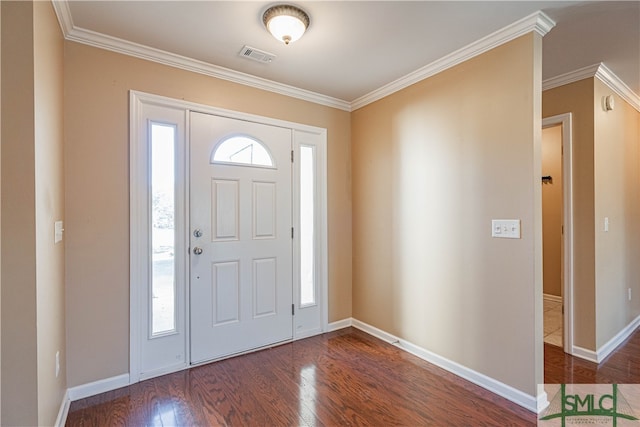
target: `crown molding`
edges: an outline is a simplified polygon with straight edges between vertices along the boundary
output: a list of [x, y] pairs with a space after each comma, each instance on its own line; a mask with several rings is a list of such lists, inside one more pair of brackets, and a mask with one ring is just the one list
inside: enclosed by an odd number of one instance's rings
[[596, 64], [585, 67], [547, 79], [542, 82], [542, 90], [544, 91], [568, 84], [588, 78], [592, 78], [596, 75], [597, 71], [601, 64]]
[[542, 86], [543, 91], [555, 88], [588, 78], [596, 77], [627, 102], [640, 113], [640, 96], [634, 92], [616, 75], [603, 63], [599, 63], [544, 80]]
[[351, 106], [349, 102], [343, 100], [258, 77], [190, 58], [103, 34], [74, 26], [67, 0], [54, 0], [53, 4], [64, 35], [67, 40], [76, 42], [126, 55], [217, 78], [267, 91], [351, 112]]
[[52, 4], [56, 15], [58, 20], [65, 39], [74, 27], [72, 17], [67, 0], [52, 0]]
[[[64, 36], [68, 40], [198, 73], [267, 91], [346, 111], [356, 110], [474, 57], [532, 31], [544, 36], [555, 26], [555, 22], [540, 10], [423, 67], [350, 102], [233, 70], [95, 32], [74, 26], [68, 0], [51, 0]], [[603, 63], [589, 66], [545, 80], [542, 85], [542, 90], [547, 90], [587, 78], [597, 77], [617, 94], [640, 112], [640, 96], [634, 92]]]
[[67, 40], [73, 41], [146, 60], [201, 74], [275, 93], [351, 112], [350, 104], [346, 101], [251, 75], [208, 63], [132, 42], [84, 29], [75, 27], [67, 35]]
[[[350, 102], [243, 73], [190, 58], [76, 27], [73, 22], [68, 0], [51, 0], [65, 39], [92, 46], [217, 78], [346, 111], [356, 110], [474, 57], [532, 31], [544, 36], [556, 25], [544, 12], [538, 11], [415, 71]], [[589, 66], [567, 73], [543, 81], [542, 89], [547, 90], [587, 78], [597, 77], [638, 111], [640, 111], [640, 97], [636, 94], [603, 63]]]
[[441, 58], [405, 76], [398, 79], [355, 100], [351, 104], [352, 110], [356, 110], [416, 83], [479, 55], [528, 33], [533, 31], [544, 36], [555, 26], [555, 22], [542, 12], [538, 11], [495, 32]]
[[595, 75], [600, 80], [627, 102], [640, 113], [640, 96], [632, 91], [623, 81], [608, 68], [605, 64], [601, 63]]

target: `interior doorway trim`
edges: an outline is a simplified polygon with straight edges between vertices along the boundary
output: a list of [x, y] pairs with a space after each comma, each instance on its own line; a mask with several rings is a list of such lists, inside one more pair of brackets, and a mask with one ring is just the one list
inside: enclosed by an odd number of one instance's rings
[[562, 159], [563, 191], [563, 250], [562, 254], [563, 260], [563, 300], [564, 308], [563, 323], [564, 343], [563, 348], [565, 352], [574, 355], [575, 351], [573, 341], [573, 330], [574, 312], [573, 307], [574, 273], [573, 250], [573, 210], [572, 140], [572, 113], [565, 113], [542, 119], [542, 127], [546, 128], [558, 125], [562, 125], [562, 149], [563, 155]]
[[[315, 224], [317, 228], [315, 252], [316, 277], [318, 288], [318, 299], [320, 328], [312, 333], [298, 334], [293, 330], [293, 340], [328, 331], [328, 236], [327, 215], [328, 211], [327, 194], [327, 130], [323, 128], [235, 111], [229, 110], [132, 90], [129, 97], [130, 107], [129, 121], [130, 125], [130, 265], [130, 333], [129, 378], [130, 383], [135, 383], [147, 378], [185, 369], [191, 367], [189, 350], [190, 330], [188, 323], [184, 334], [184, 343], [185, 353], [184, 362], [151, 372], [143, 372], [142, 361], [142, 341], [146, 338], [145, 325], [148, 320], [141, 315], [141, 307], [145, 303], [148, 272], [148, 245], [149, 233], [145, 224], [149, 224], [148, 197], [148, 170], [149, 154], [145, 137], [145, 112], [155, 108], [165, 109], [181, 113], [184, 120], [185, 155], [189, 150], [189, 112], [198, 112], [291, 129], [295, 135], [308, 135], [315, 136], [311, 140], [300, 137], [294, 138], [294, 148], [298, 144], [313, 145], [317, 154], [316, 169], [316, 186], [315, 190], [317, 205]], [[187, 282], [182, 296], [178, 299], [185, 302], [183, 312], [187, 323], [189, 311], [189, 287]], [[185, 164], [184, 175], [177, 179], [185, 179], [189, 176], [188, 165]], [[188, 203], [185, 207], [184, 218], [188, 218]], [[187, 181], [185, 186], [187, 195], [190, 187]], [[295, 189], [293, 204], [298, 200]], [[188, 262], [188, 256], [185, 252], [184, 257]]]

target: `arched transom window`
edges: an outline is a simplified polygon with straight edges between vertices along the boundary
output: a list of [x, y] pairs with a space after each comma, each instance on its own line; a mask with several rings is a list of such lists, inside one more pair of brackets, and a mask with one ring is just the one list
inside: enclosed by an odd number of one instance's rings
[[266, 146], [256, 139], [245, 135], [234, 135], [221, 140], [214, 148], [210, 161], [211, 163], [226, 164], [234, 164], [246, 166], [253, 166], [274, 168], [275, 165], [271, 154]]

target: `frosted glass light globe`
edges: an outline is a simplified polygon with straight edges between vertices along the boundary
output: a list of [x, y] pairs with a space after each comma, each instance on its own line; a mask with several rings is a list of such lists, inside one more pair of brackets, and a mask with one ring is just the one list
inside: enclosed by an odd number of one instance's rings
[[263, 14], [263, 22], [268, 31], [278, 40], [288, 44], [301, 38], [309, 25], [310, 21], [308, 15], [303, 11], [296, 7], [288, 5], [278, 5], [270, 8]]

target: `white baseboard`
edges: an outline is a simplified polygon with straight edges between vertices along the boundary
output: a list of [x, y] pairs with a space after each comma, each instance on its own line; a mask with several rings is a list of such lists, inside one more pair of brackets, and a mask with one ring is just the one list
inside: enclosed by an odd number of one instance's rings
[[352, 318], [348, 318], [346, 319], [345, 319], [329, 323], [327, 326], [327, 328], [326, 332], [330, 332], [352, 326], [352, 322], [353, 320]]
[[600, 363], [607, 357], [621, 344], [635, 332], [640, 326], [640, 316], [638, 316], [618, 333], [596, 351], [586, 349], [574, 345], [571, 354], [574, 356], [596, 363]]
[[70, 391], [66, 390], [62, 400], [61, 404], [54, 426], [57, 427], [65, 427], [66, 421], [68, 414], [71, 401], [69, 397], [69, 392]]
[[510, 386], [434, 353], [400, 338], [367, 324], [356, 319], [352, 319], [352, 326], [361, 330], [373, 336], [393, 344], [406, 351], [426, 361], [442, 368], [456, 375], [473, 383], [507, 399], [535, 413], [538, 413], [540, 396], [536, 397], [525, 393]]
[[[393, 344], [401, 349], [503, 397], [535, 413], [540, 413], [548, 404], [546, 391], [539, 393], [537, 397], [525, 393], [510, 386], [416, 345], [356, 319], [349, 318], [329, 323], [326, 332], [334, 331], [352, 326], [382, 340]], [[68, 389], [64, 396], [55, 426], [64, 426], [69, 408], [70, 402], [130, 385], [129, 373], [78, 386]], [[640, 326], [640, 315], [596, 352], [573, 345], [572, 354], [577, 357], [597, 363], [605, 358]]]
[[596, 351], [590, 350], [577, 346], [574, 345], [571, 354], [576, 357], [589, 361], [596, 363], [598, 363]]
[[547, 293], [543, 294], [543, 300], [544, 300], [552, 302], [557, 302], [561, 303], [563, 302], [563, 298], [560, 296], [553, 295], [551, 294], [545, 294]]
[[596, 357], [597, 363], [601, 362], [608, 356], [634, 332], [640, 325], [640, 315], [632, 321], [624, 328], [607, 342], [597, 350]]
[[68, 396], [70, 401], [74, 401], [127, 386], [130, 384], [130, 377], [128, 373], [120, 375], [73, 387], [68, 389]]
[[546, 392], [547, 391], [542, 390], [538, 395], [537, 400], [537, 413], [541, 415], [542, 411], [551, 403], [548, 400], [548, 396]]

